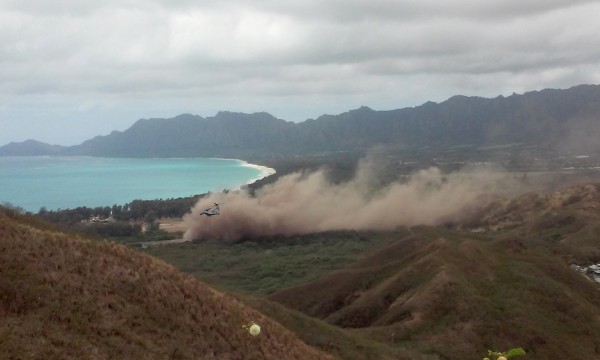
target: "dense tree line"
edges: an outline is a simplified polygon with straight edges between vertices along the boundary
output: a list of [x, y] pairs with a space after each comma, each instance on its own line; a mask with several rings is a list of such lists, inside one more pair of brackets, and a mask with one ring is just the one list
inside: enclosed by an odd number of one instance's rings
[[136, 236], [142, 233], [142, 227], [141, 223], [117, 222], [111, 223], [93, 223], [89, 224], [79, 223], [73, 225], [72, 230], [88, 234], [104, 237], [131, 237]]
[[46, 221], [59, 225], [63, 229], [91, 234], [103, 237], [134, 237], [142, 234], [142, 224], [146, 223], [146, 231], [158, 231], [157, 219], [168, 217], [181, 217], [190, 210], [201, 197], [205, 194], [189, 197], [169, 199], [145, 200], [135, 200], [127, 204], [98, 207], [79, 207], [71, 209], [47, 210], [43, 206], [35, 216]]
[[168, 199], [164, 200], [160, 199], [156, 200], [135, 200], [122, 206], [117, 205], [113, 205], [112, 209], [113, 217], [120, 220], [142, 220], [151, 213], [155, 218], [176, 217], [181, 217], [185, 214], [188, 213], [195, 204], [203, 195], [197, 195], [197, 196], [173, 199]]
[[91, 208], [83, 206], [72, 209], [47, 210], [46, 208], [41, 208], [37, 214], [37, 216], [47, 221], [63, 225], [70, 226], [96, 216], [102, 219], [109, 218], [112, 214], [112, 218], [118, 221], [141, 221], [152, 222], [153, 219], [168, 217], [182, 217], [185, 213], [189, 212], [191, 208], [203, 195], [197, 195], [197, 196], [173, 199], [141, 200], [135, 200], [124, 205], [117, 205]]

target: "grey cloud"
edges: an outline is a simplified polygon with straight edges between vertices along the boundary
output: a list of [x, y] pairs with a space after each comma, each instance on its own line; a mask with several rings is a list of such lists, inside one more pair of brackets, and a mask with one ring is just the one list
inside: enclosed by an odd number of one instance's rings
[[518, 17], [533, 16], [596, 2], [592, 0], [532, 0], [528, 1], [510, 0], [492, 0], [488, 1], [468, 0], [454, 0], [441, 2], [434, 0], [409, 0], [405, 1], [385, 0], [364, 1], [360, 0], [332, 0], [328, 1], [308, 0], [291, 4], [275, 0], [254, 1], [256, 7], [286, 15], [320, 20], [325, 19], [336, 22], [379, 21], [390, 21], [394, 22], [415, 19], [469, 18], [491, 20], [499, 20]]

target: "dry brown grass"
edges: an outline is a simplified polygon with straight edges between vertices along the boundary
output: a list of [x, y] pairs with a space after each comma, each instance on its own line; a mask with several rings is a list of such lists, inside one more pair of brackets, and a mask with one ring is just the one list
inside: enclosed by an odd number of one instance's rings
[[[20, 220], [0, 215], [0, 358], [7, 359], [325, 359], [331, 358], [304, 344], [282, 326], [231, 297], [205, 286], [189, 275], [184, 275], [162, 261], [119, 245], [83, 239], [48, 230], [39, 230]], [[258, 337], [252, 337], [240, 326], [254, 320], [261, 325], [263, 331]]]

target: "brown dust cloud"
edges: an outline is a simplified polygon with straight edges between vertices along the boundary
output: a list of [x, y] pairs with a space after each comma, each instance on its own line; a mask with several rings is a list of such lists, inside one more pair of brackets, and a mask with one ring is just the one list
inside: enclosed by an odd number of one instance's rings
[[[200, 200], [184, 218], [187, 230], [184, 236], [187, 240], [198, 239], [219, 239], [233, 241], [241, 239], [279, 234], [292, 235], [334, 230], [390, 230], [401, 226], [424, 225], [436, 225], [449, 221], [459, 220], [474, 207], [483, 196], [491, 194], [514, 195], [520, 187], [515, 177], [496, 169], [478, 169], [472, 168], [446, 174], [434, 167], [419, 171], [407, 177], [382, 186], [378, 180], [377, 169], [367, 160], [362, 160], [352, 180], [342, 183], [333, 183], [328, 179], [324, 170], [308, 173], [300, 172], [283, 176], [273, 183], [260, 188], [252, 197], [245, 191], [212, 194]], [[221, 204], [221, 215], [208, 217], [200, 214], [214, 203]]]

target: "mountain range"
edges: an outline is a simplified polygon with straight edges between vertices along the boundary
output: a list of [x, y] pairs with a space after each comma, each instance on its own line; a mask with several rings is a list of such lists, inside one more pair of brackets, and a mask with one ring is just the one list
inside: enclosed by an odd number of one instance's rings
[[221, 111], [213, 117], [184, 114], [169, 119], [157, 118], [139, 120], [126, 131], [114, 131], [108, 135], [95, 137], [77, 145], [68, 147], [52, 146], [30, 140], [22, 143], [11, 143], [0, 148], [0, 156], [21, 155], [77, 155], [119, 157], [229, 157], [245, 159], [317, 154], [339, 152], [363, 152], [375, 146], [384, 146], [395, 149], [422, 148], [475, 147], [514, 144], [550, 146], [559, 151], [599, 151], [600, 146], [596, 140], [600, 134], [600, 85], [580, 85], [564, 90], [549, 89], [493, 98], [455, 96], [441, 103], [428, 102], [420, 106], [384, 111], [376, 111], [364, 106], [338, 115], [324, 115], [298, 123], [278, 119], [267, 113], [247, 114]]

